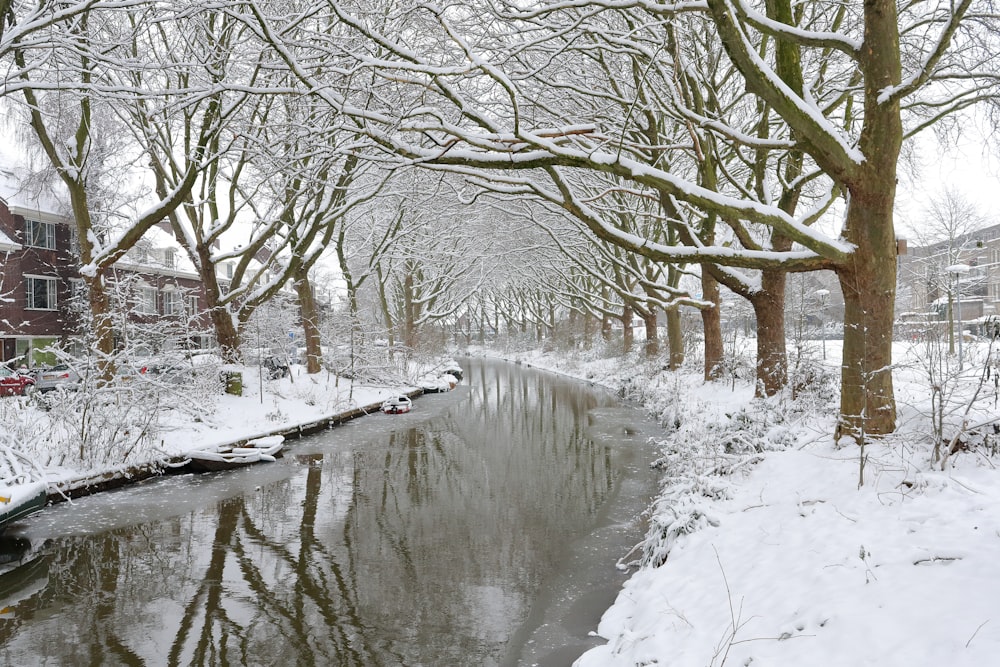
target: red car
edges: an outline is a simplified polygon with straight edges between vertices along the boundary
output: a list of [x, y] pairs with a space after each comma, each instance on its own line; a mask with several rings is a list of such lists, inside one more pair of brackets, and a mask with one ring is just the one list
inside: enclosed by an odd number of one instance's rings
[[0, 366], [0, 396], [24, 395], [30, 392], [34, 388], [35, 380], [29, 376], [11, 370], [5, 366]]

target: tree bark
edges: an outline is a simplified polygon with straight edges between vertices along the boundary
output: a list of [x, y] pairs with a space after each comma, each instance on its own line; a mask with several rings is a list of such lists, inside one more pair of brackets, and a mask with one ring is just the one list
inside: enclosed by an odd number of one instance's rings
[[629, 306], [624, 304], [621, 318], [623, 329], [623, 353], [627, 353], [631, 352], [634, 342], [634, 329], [632, 324], [633, 314], [633, 309]]
[[[878, 195], [870, 205], [853, 197], [848, 217], [848, 239], [859, 245], [853, 266], [840, 269], [838, 275], [845, 302], [840, 421], [836, 433], [837, 438], [848, 436], [860, 444], [866, 435], [882, 435], [894, 431], [896, 418], [892, 373], [892, 340], [896, 279], [895, 239], [890, 225], [865, 224], [879, 216], [891, 220], [894, 187], [889, 187], [889, 192]], [[850, 231], [861, 227], [864, 232]]]
[[231, 364], [240, 362], [240, 349], [241, 339], [238, 328], [231, 313], [227, 307], [219, 302], [218, 295], [222, 293], [211, 256], [211, 249], [205, 243], [198, 243], [195, 249], [198, 257], [198, 273], [204, 287], [207, 301], [206, 305], [209, 314], [224, 363]]
[[111, 314], [110, 301], [104, 283], [105, 271], [100, 271], [95, 276], [83, 278], [87, 288], [91, 322], [93, 330], [95, 349], [98, 353], [98, 368], [102, 382], [110, 382], [113, 377], [114, 367], [112, 361], [112, 356], [114, 352], [114, 329]]
[[645, 330], [645, 337], [644, 350], [646, 358], [655, 358], [659, 353], [658, 317], [655, 311], [650, 307], [642, 319], [643, 319]]
[[321, 339], [319, 327], [319, 314], [314, 293], [307, 272], [305, 272], [293, 279], [299, 303], [301, 319], [304, 335], [306, 351], [306, 374], [315, 374], [320, 372], [322, 368], [322, 361]]
[[403, 339], [406, 346], [411, 349], [415, 349], [417, 343], [416, 320], [416, 305], [414, 301], [414, 279], [411, 271], [407, 270], [404, 277], [403, 286], [403, 298], [404, 302], [403, 323]]
[[708, 272], [703, 270], [701, 278], [702, 292], [702, 299], [715, 305], [710, 308], [702, 308], [700, 312], [702, 320], [704, 344], [704, 378], [706, 382], [719, 379], [723, 376], [724, 348], [721, 324], [721, 300], [719, 284]]
[[846, 239], [856, 247], [849, 262], [839, 266], [837, 272], [845, 300], [844, 333], [840, 416], [835, 438], [850, 437], [862, 445], [866, 435], [885, 435], [895, 430], [896, 414], [892, 376], [892, 342], [897, 264], [893, 212], [896, 189], [896, 173], [903, 136], [898, 97], [882, 98], [882, 92], [900, 83], [901, 77], [898, 17], [894, 0], [868, 0], [864, 3], [865, 39], [859, 54], [861, 68], [865, 76], [864, 123], [859, 140], [859, 147], [866, 160], [857, 167], [858, 174], [847, 185], [850, 194], [845, 233]]
[[[761, 289], [750, 298], [757, 321], [757, 380], [755, 392], [757, 396], [772, 396], [778, 393], [787, 385], [788, 375], [787, 368], [788, 364], [785, 331], [785, 309], [787, 273], [780, 269], [761, 271]], [[778, 252], [788, 252], [792, 246], [792, 241], [778, 234], [772, 234], [772, 248]], [[789, 205], [793, 210], [795, 205]]]
[[757, 354], [756, 371], [757, 379], [755, 392], [756, 396], [772, 396], [780, 392], [787, 383], [787, 357], [784, 326], [784, 308], [785, 274], [781, 271], [765, 271], [762, 279], [763, 289], [751, 298], [751, 302], [757, 322]]
[[668, 366], [670, 370], [677, 370], [683, 363], [685, 354], [681, 318], [678, 308], [672, 308], [666, 311], [666, 325], [669, 351]]

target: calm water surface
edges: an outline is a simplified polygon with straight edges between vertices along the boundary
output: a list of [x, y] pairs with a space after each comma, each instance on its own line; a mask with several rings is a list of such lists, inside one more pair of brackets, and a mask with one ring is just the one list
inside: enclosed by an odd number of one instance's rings
[[566, 665], [597, 640], [587, 636], [626, 578], [614, 565], [644, 533], [640, 515], [655, 489], [656, 477], [647, 464], [655, 456], [646, 438], [655, 432], [638, 411], [623, 406], [608, 394], [559, 377], [508, 364], [468, 360], [464, 382], [452, 393], [419, 398], [407, 416], [373, 415], [319, 435], [288, 443], [284, 459], [228, 474], [172, 476], [47, 509], [10, 530], [0, 546], [0, 663], [12, 665]]

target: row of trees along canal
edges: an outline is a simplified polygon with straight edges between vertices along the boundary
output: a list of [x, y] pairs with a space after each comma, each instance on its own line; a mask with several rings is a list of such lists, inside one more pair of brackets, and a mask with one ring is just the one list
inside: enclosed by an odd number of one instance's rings
[[[166, 220], [205, 282], [219, 346], [232, 359], [252, 314], [287, 284], [295, 287], [309, 344], [311, 372], [319, 368], [313, 269], [327, 248], [344, 278], [351, 323], [370, 309], [386, 329], [411, 346], [428, 324], [460, 317], [552, 324], [557, 317], [645, 317], [666, 307], [671, 363], [679, 363], [678, 308], [697, 307], [704, 323], [705, 377], [715, 376], [723, 361], [719, 303], [720, 284], [749, 302], [756, 316], [758, 391], [773, 395], [787, 382], [783, 312], [788, 272], [835, 271], [844, 297], [844, 347], [839, 434], [858, 439], [895, 428], [891, 346], [896, 267], [893, 215], [897, 167], [904, 141], [977, 103], [993, 104], [997, 93], [997, 19], [986, 0], [899, 5], [891, 0], [846, 3], [710, 0], [701, 3], [593, 2], [499, 3], [482, 0], [439, 6], [385, 0], [329, 3], [324, 0], [213, 2], [67, 0], [57, 3], [1, 2], [0, 56], [5, 63], [4, 99], [30, 120], [31, 141], [69, 192], [97, 348], [108, 355], [114, 345], [104, 273], [153, 226]], [[215, 268], [222, 261], [235, 261], [233, 277], [220, 286]], [[693, 295], [680, 282], [689, 269], [701, 284]], [[125, 181], [151, 184], [146, 192], [122, 191]], [[837, 216], [832, 234], [819, 228]]]

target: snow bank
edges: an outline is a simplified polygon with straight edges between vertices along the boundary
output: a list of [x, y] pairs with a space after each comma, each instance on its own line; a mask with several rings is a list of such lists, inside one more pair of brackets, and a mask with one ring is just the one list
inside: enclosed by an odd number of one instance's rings
[[[608, 642], [578, 659], [578, 667], [669, 665], [673, 667], [847, 665], [995, 665], [1000, 651], [1000, 486], [996, 469], [996, 444], [975, 439], [943, 468], [932, 463], [933, 436], [931, 397], [945, 396], [943, 437], [960, 432], [962, 423], [996, 418], [996, 384], [978, 385], [988, 366], [983, 347], [970, 351], [963, 374], [947, 356], [930, 354], [920, 345], [899, 345], [894, 372], [901, 430], [883, 442], [867, 445], [864, 454], [854, 444], [839, 449], [831, 440], [837, 407], [838, 343], [827, 340], [829, 364], [812, 375], [817, 382], [794, 402], [784, 395], [763, 401], [752, 397], [752, 388], [737, 382], [703, 384], [696, 370], [667, 374], [638, 357], [627, 362], [521, 353], [518, 360], [604, 384], [646, 404], [671, 433], [661, 442], [664, 487], [650, 511], [651, 529], [640, 550], [642, 564], [594, 630]], [[966, 410], [978, 386], [980, 402]]]

